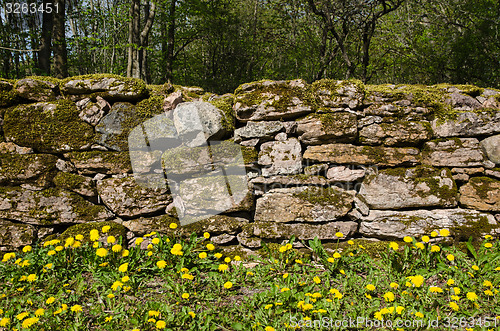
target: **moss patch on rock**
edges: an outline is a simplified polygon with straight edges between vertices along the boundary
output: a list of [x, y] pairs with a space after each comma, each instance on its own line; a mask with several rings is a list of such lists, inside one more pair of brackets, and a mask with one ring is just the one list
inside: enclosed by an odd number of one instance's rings
[[[98, 230], [102, 237], [106, 237], [111, 235], [117, 238], [123, 237], [124, 241], [122, 244], [126, 246], [126, 234], [128, 230], [123, 226], [115, 222], [111, 221], [105, 221], [101, 222], [91, 222], [73, 225], [66, 229], [62, 234], [56, 238], [63, 241], [70, 237], [74, 237], [79, 234], [82, 234], [84, 237], [83, 242], [90, 242], [90, 231], [95, 229]], [[105, 226], [109, 226], [110, 230], [105, 234], [102, 233], [102, 228]]]

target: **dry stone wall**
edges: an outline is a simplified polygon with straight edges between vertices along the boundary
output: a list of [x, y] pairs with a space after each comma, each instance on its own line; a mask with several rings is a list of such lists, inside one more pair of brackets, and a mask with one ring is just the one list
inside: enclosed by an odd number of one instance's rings
[[[342, 232], [347, 238], [365, 238], [375, 240], [398, 240], [408, 235], [417, 236], [446, 227], [456, 239], [500, 233], [500, 91], [469, 86], [438, 85], [434, 86], [389, 85], [369, 86], [356, 81], [323, 80], [308, 84], [301, 80], [255, 82], [241, 85], [233, 94], [215, 95], [198, 88], [166, 85], [149, 87], [139, 80], [110, 75], [92, 75], [59, 80], [45, 77], [30, 77], [16, 81], [0, 80], [0, 250], [10, 250], [55, 236], [89, 232], [94, 227], [111, 224], [115, 232], [126, 236], [130, 243], [137, 237], [151, 232], [170, 233], [170, 223], [178, 223], [179, 204], [175, 203], [168, 187], [144, 187], [134, 179], [128, 147], [129, 132], [154, 116], [173, 110], [172, 122], [178, 136], [192, 138], [176, 148], [157, 155], [145, 154], [140, 167], [153, 168], [161, 161], [171, 174], [185, 176], [210, 167], [211, 156], [195, 148], [206, 139], [219, 141], [218, 162], [232, 162], [234, 142], [241, 146], [250, 192], [237, 203], [224, 205], [222, 196], [219, 205], [227, 211], [177, 229], [182, 234], [210, 232], [214, 243], [246, 250], [257, 250], [266, 242], [280, 242], [289, 238], [335, 240], [335, 233]], [[195, 106], [206, 129], [205, 136], [196, 136], [178, 110]], [[217, 193], [207, 191], [201, 180], [193, 179], [191, 185], [200, 188], [186, 193], [195, 209], [197, 199], [207, 193], [218, 202]], [[164, 139], [171, 133], [161, 132]]]

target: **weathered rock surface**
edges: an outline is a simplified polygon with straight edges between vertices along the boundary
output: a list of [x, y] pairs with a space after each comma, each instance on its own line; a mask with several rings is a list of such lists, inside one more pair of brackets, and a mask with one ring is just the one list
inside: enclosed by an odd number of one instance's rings
[[349, 191], [345, 191], [336, 187], [325, 188], [317, 187], [313, 187], [307, 188], [302, 187], [298, 188], [277, 189], [263, 195], [261, 198], [257, 199], [254, 221], [269, 222], [323, 222], [336, 220], [346, 215], [352, 207], [354, 196], [353, 192]]
[[132, 171], [129, 156], [127, 152], [116, 152], [94, 151], [85, 151], [83, 152], [73, 152], [64, 154], [65, 158], [69, 159], [79, 172], [84, 175], [93, 175], [100, 173], [109, 175], [129, 173]]
[[341, 164], [366, 165], [391, 166], [404, 165], [415, 165], [420, 163], [420, 159], [419, 150], [414, 148], [397, 148], [373, 146], [356, 146], [348, 144], [329, 144], [317, 146], [308, 146], [303, 158], [315, 162], [327, 162]]
[[36, 237], [36, 230], [34, 226], [30, 225], [11, 222], [6, 220], [0, 219], [0, 250], [2, 248], [6, 250], [16, 250], [22, 248], [23, 246], [30, 245], [35, 241]]
[[148, 92], [144, 83], [144, 82], [138, 79], [107, 75], [100, 75], [79, 76], [68, 79], [62, 83], [61, 91], [65, 94], [72, 94], [76, 95], [89, 94], [99, 92], [103, 92], [108, 99], [127, 101], [134, 101], [146, 97]]
[[320, 103], [323, 107], [334, 108], [346, 108], [355, 109], [361, 106], [365, 95], [365, 92], [362, 84], [352, 81], [337, 81], [328, 79], [325, 79], [314, 82], [310, 88], [315, 92], [319, 99]]
[[466, 207], [486, 211], [500, 211], [500, 181], [492, 179], [488, 177], [473, 177], [467, 184], [460, 187], [460, 204]]
[[489, 234], [491, 229], [497, 226], [495, 218], [491, 215], [473, 210], [463, 209], [435, 209], [433, 210], [413, 210], [403, 211], [381, 210], [371, 210], [369, 215], [360, 219], [361, 221], [359, 231], [362, 235], [369, 237], [375, 237], [383, 239], [401, 239], [406, 236], [419, 237], [423, 235], [428, 235], [431, 231], [443, 229], [449, 229], [452, 235], [458, 235], [468, 230], [476, 232], [481, 230]]
[[351, 182], [359, 180], [365, 176], [365, 169], [353, 169], [348, 167], [342, 166], [338, 166], [336, 167], [331, 167], [327, 172], [327, 177], [330, 181], [335, 182]]
[[359, 195], [364, 199], [371, 209], [394, 209], [441, 206], [442, 207], [453, 207], [457, 205], [457, 188], [448, 169], [436, 169], [422, 166], [415, 168], [401, 168], [380, 170], [378, 174], [370, 174], [366, 176], [359, 190]]
[[88, 123], [94, 126], [97, 125], [102, 118], [110, 109], [110, 104], [106, 100], [99, 96], [96, 97], [96, 103], [92, 102], [90, 98], [86, 98], [76, 102], [76, 106], [80, 111], [79, 118]]
[[17, 91], [13, 89], [13, 84], [7, 81], [1, 80], [0, 81], [0, 107], [8, 107], [14, 104], [18, 101], [19, 96]]
[[77, 194], [60, 189], [51, 188], [41, 191], [34, 191], [17, 188], [0, 188], [0, 217], [25, 223], [37, 225], [49, 225], [71, 223], [81, 223], [93, 221], [103, 221], [109, 219], [112, 215], [101, 205], [95, 205], [85, 200]]
[[466, 110], [473, 110], [480, 109], [483, 107], [481, 103], [476, 99], [468, 95], [462, 94], [457, 91], [454, 91], [450, 96], [450, 101], [451, 105], [455, 108], [458, 108]]
[[93, 196], [97, 196], [96, 186], [94, 181], [88, 177], [83, 176], [75, 174], [64, 172], [59, 172], [53, 179], [54, 184], [58, 187], [72, 191], [81, 195], [90, 197]]
[[178, 91], [172, 93], [166, 97], [165, 98], [163, 102], [163, 111], [167, 111], [175, 109], [177, 105], [181, 103], [183, 100], [182, 92]]
[[473, 167], [482, 165], [485, 158], [483, 152], [480, 147], [478, 139], [473, 138], [457, 138], [453, 139], [429, 141], [424, 144], [423, 153], [422, 152], [423, 159], [422, 163], [434, 166], [447, 167]]
[[294, 119], [303, 115], [313, 112], [316, 106], [316, 97], [310, 92], [309, 87], [303, 80], [293, 80], [291, 81], [264, 81], [245, 84], [241, 85], [235, 92], [235, 103], [233, 108], [236, 113], [237, 119], [243, 122], [250, 121], [289, 119]]
[[338, 239], [334, 236], [337, 232], [341, 232], [347, 237], [351, 236], [356, 230], [358, 226], [356, 222], [348, 221], [338, 221], [336, 222], [330, 222], [326, 224], [310, 225], [312, 224], [290, 224], [271, 222], [258, 222], [252, 223], [244, 227], [242, 232], [238, 234], [238, 240], [244, 245], [248, 247], [257, 248], [261, 246], [261, 241], [264, 239], [269, 239], [274, 240], [278, 239], [285, 240], [289, 239], [293, 235], [298, 238], [306, 240], [314, 239], [316, 237], [321, 240], [327, 240]]
[[297, 132], [299, 136], [299, 140], [306, 145], [313, 145], [336, 142], [353, 142], [357, 134], [357, 119], [355, 114], [344, 112], [336, 112], [334, 113], [309, 115], [303, 119], [297, 121]]
[[489, 111], [478, 111], [474, 112], [464, 112], [458, 113], [456, 119], [449, 119], [444, 121], [438, 118], [431, 122], [432, 128], [437, 137], [452, 137], [456, 136], [467, 137], [471, 137], [481, 135], [500, 133], [500, 111], [493, 112]]
[[215, 169], [244, 166], [244, 159], [243, 150], [248, 147], [242, 147], [230, 141], [223, 141], [219, 142], [214, 142], [204, 146], [194, 147], [181, 146], [165, 151], [162, 156], [162, 165], [168, 175], [188, 175], [206, 173]]
[[133, 217], [150, 214], [164, 209], [172, 200], [167, 188], [148, 188], [142, 187], [136, 183], [134, 177], [129, 176], [122, 178], [109, 178], [97, 181], [97, 190], [104, 204], [119, 216]]
[[56, 156], [48, 154], [27, 154], [23, 155], [13, 154], [0, 154], [0, 185], [16, 185], [29, 184], [41, 188], [45, 188], [51, 185], [51, 181], [57, 172], [56, 163], [58, 159]]
[[31, 148], [19, 146], [11, 142], [1, 142], [0, 145], [0, 153], [5, 154], [18, 154], [22, 155], [27, 154], [31, 154], [33, 153], [33, 149]]
[[110, 149], [117, 151], [128, 151], [128, 136], [130, 132], [135, 126], [139, 124], [139, 121], [136, 114], [136, 107], [130, 103], [126, 102], [116, 102], [111, 108], [111, 109], [107, 115], [103, 117], [95, 128], [98, 138], [98, 143]]
[[495, 135], [482, 140], [480, 144], [483, 150], [487, 156], [489, 160], [498, 165], [500, 165], [500, 135]]
[[56, 92], [58, 92], [58, 85], [47, 80], [42, 80], [30, 78], [28, 78], [17, 80], [13, 88], [19, 93], [21, 97], [30, 101], [38, 102], [47, 101], [52, 101], [56, 99]]
[[308, 166], [304, 168], [304, 174], [307, 175], [319, 175], [325, 173], [328, 169], [328, 164], [313, 164], [315, 165]]
[[258, 158], [258, 163], [264, 167], [262, 170], [262, 175], [266, 177], [276, 175], [288, 175], [301, 173], [302, 167], [302, 158], [300, 142], [295, 138], [291, 138], [285, 141], [274, 141], [265, 143], [261, 145], [261, 149]]
[[414, 122], [408, 121], [397, 121], [394, 123], [388, 123], [372, 124], [362, 128], [359, 133], [359, 138], [360, 142], [371, 145], [376, 145], [383, 144], [387, 146], [400, 146], [417, 145], [423, 141], [431, 139], [433, 134], [429, 122], [423, 121]]
[[239, 128], [235, 130], [234, 135], [234, 141], [238, 143], [243, 140], [247, 140], [257, 138], [262, 142], [265, 141], [272, 140], [277, 133], [285, 130], [285, 129], [281, 121], [272, 121], [260, 122], [248, 121], [244, 127]]
[[77, 150], [88, 149], [94, 141], [94, 134], [92, 126], [79, 120], [78, 115], [78, 111], [74, 103], [68, 100], [59, 100], [52, 102], [45, 102], [26, 105], [20, 105], [15, 108], [8, 109], [4, 117], [4, 131], [6, 139], [20, 146], [31, 147], [35, 150], [40, 152], [55, 153], [67, 152]]
[[196, 101], [194, 102], [187, 102], [181, 103], [173, 110], [173, 119], [174, 125], [180, 138], [187, 146], [192, 147], [205, 145], [207, 140], [219, 140], [229, 133], [224, 126], [226, 120], [224, 112], [208, 102]]
[[298, 175], [292, 176], [281, 176], [261, 177], [257, 177], [250, 180], [250, 181], [253, 186], [253, 193], [256, 195], [261, 195], [272, 189], [281, 188], [288, 188], [298, 186], [327, 186], [328, 182], [325, 178], [321, 176], [307, 175]]

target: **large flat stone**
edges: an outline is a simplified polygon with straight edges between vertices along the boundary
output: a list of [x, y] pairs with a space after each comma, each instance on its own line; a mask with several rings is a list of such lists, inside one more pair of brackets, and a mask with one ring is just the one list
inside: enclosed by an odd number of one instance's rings
[[62, 82], [61, 91], [66, 94], [81, 95], [96, 93], [101, 93], [108, 99], [112, 99], [116, 101], [135, 101], [146, 97], [148, 93], [145, 83], [139, 79], [116, 76], [107, 74], [96, 74], [90, 75], [72, 77], [67, 79]]
[[303, 157], [306, 160], [317, 162], [325, 162], [341, 164], [366, 165], [390, 166], [407, 165], [415, 165], [420, 163], [420, 159], [419, 150], [415, 148], [397, 148], [374, 146], [356, 146], [348, 144], [328, 144], [317, 146], [308, 146]]
[[30, 101], [38, 102], [45, 101], [52, 101], [56, 99], [56, 93], [59, 89], [58, 85], [54, 83], [47, 80], [36, 79], [32, 78], [19, 79], [15, 84], [13, 88], [17, 91], [21, 97]]
[[260, 149], [258, 163], [264, 167], [262, 170], [262, 175], [266, 177], [276, 175], [291, 175], [300, 173], [302, 169], [302, 159], [300, 142], [295, 138], [289, 138], [288, 140], [282, 141], [273, 141], [262, 144]]
[[255, 215], [254, 217], [255, 221], [270, 222], [323, 222], [336, 220], [346, 215], [351, 210], [354, 197], [353, 191], [345, 191], [336, 187], [325, 188], [321, 187], [298, 187], [300, 188], [276, 189], [263, 195], [261, 198], [257, 199]]
[[500, 135], [496, 135], [487, 138], [481, 141], [480, 144], [483, 150], [487, 156], [489, 160], [498, 165], [500, 165]]
[[26, 154], [22, 155], [16, 154], [0, 154], [0, 185], [18, 185], [27, 184], [42, 188], [50, 187], [52, 178], [57, 174], [56, 163], [58, 159], [56, 156], [48, 154]]
[[422, 156], [423, 158], [422, 163], [442, 167], [469, 167], [482, 166], [485, 159], [483, 152], [480, 147], [478, 139], [473, 138], [456, 138], [452, 139], [429, 141], [424, 144]]
[[104, 204], [116, 214], [119, 216], [134, 217], [154, 213], [165, 209], [168, 204], [173, 202], [167, 188], [159, 182], [158, 188], [149, 188], [140, 186], [131, 175], [123, 178], [107, 178], [97, 182], [97, 191]]
[[467, 137], [500, 133], [500, 111], [488, 111], [486, 110], [482, 111], [478, 110], [474, 112], [460, 112], [455, 119], [449, 119], [444, 121], [438, 118], [432, 121], [432, 127], [434, 132], [437, 137], [452, 137], [456, 136]]
[[488, 177], [472, 177], [468, 183], [460, 187], [460, 204], [466, 207], [486, 211], [500, 211], [500, 180], [492, 179]]
[[369, 216], [364, 216], [359, 219], [360, 223], [359, 233], [368, 237], [375, 237], [381, 239], [401, 239], [407, 236], [419, 237], [423, 235], [428, 235], [435, 230], [446, 229], [450, 230], [451, 234], [459, 236], [471, 229], [478, 236], [482, 235], [481, 227], [485, 234], [492, 232], [497, 225], [495, 218], [491, 215], [473, 210], [463, 209], [435, 209], [433, 210], [412, 210], [404, 211], [382, 210], [370, 210]]
[[352, 142], [355, 140], [357, 133], [357, 119], [356, 115], [348, 112], [334, 112], [336, 113], [318, 114], [310, 115], [303, 119], [297, 121], [297, 133], [301, 142], [307, 145], [315, 145], [336, 142]]
[[75, 166], [79, 173], [86, 175], [93, 175], [99, 173], [110, 175], [130, 173], [132, 169], [129, 156], [127, 152], [88, 151], [85, 151], [83, 152], [73, 152], [64, 154], [64, 157], [70, 160], [73, 165]]
[[18, 145], [33, 148], [36, 152], [57, 153], [88, 149], [94, 141], [94, 132], [92, 126], [80, 120], [78, 116], [79, 112], [74, 103], [68, 100], [59, 100], [51, 102], [43, 102], [25, 105], [21, 105], [7, 110], [4, 117], [4, 133], [7, 140], [13, 142]]
[[5, 188], [0, 188], [0, 217], [25, 223], [37, 225], [47, 225], [77, 223], [83, 223], [93, 221], [103, 221], [109, 219], [112, 215], [102, 205], [95, 205], [87, 201], [75, 193], [60, 189], [51, 188], [41, 191], [34, 191], [17, 188]]
[[268, 120], [293, 119], [312, 112], [316, 109], [316, 98], [311, 92], [308, 85], [302, 80], [282, 81], [271, 81], [267, 80], [258, 82], [244, 84], [237, 88], [235, 92], [235, 102], [233, 108], [236, 113], [237, 119], [242, 122]]
[[395, 209], [439, 206], [440, 207], [453, 207], [457, 205], [458, 194], [456, 185], [449, 169], [438, 169], [422, 166], [414, 168], [400, 168], [380, 170], [378, 173], [367, 175], [361, 185], [359, 192], [371, 209]]
[[318, 97], [321, 106], [336, 109], [346, 109], [344, 108], [357, 109], [363, 104], [363, 99], [365, 95], [364, 87], [362, 83], [358, 81], [346, 80], [346, 81], [326, 79], [323, 79], [312, 83], [311, 88]]
[[397, 121], [393, 123], [375, 123], [362, 128], [359, 133], [359, 139], [363, 144], [376, 145], [382, 144], [388, 146], [414, 146], [424, 141], [431, 139], [433, 134], [429, 122], [425, 121]]
[[265, 141], [272, 140], [276, 134], [285, 130], [283, 123], [279, 121], [272, 121], [258, 122], [248, 121], [244, 127], [239, 128], [235, 130], [234, 135], [234, 141], [238, 143], [244, 140], [254, 139], [257, 138], [261, 141]]
[[36, 228], [33, 226], [28, 224], [16, 223], [1, 219], [0, 220], [0, 250], [15, 250], [19, 249], [24, 246], [31, 245], [35, 241], [36, 235]]

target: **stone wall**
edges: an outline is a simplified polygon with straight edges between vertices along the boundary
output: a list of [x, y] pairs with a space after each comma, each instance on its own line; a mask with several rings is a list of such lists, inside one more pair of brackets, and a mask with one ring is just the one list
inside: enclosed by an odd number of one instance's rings
[[[301, 239], [335, 240], [337, 231], [349, 238], [397, 240], [407, 236], [419, 236], [445, 227], [458, 239], [497, 233], [500, 220], [500, 91], [469, 86], [366, 86], [359, 82], [323, 80], [308, 84], [301, 80], [285, 81], [262, 81], [241, 85], [234, 93], [220, 96], [205, 92], [199, 88], [166, 85], [149, 87], [139, 80], [107, 75], [92, 75], [59, 80], [43, 77], [32, 77], [15, 81], [0, 80], [0, 250], [10, 250], [61, 234], [65, 236], [107, 224], [130, 241], [151, 231], [170, 233], [170, 223], [178, 223], [178, 210], [167, 187], [148, 188], [138, 184], [134, 178], [128, 149], [128, 136], [133, 128], [153, 117], [178, 107], [194, 107], [204, 113], [204, 125], [210, 128], [207, 139], [234, 143], [241, 144], [251, 194], [235, 205], [224, 207], [227, 212], [176, 229], [182, 234], [210, 232], [214, 243], [248, 249], [259, 249], [263, 242], [280, 242], [294, 235]], [[184, 175], [200, 164], [200, 153], [176, 153], [177, 165], [170, 170]], [[146, 167], [170, 158], [168, 151], [154, 160], [144, 160]], [[189, 130], [176, 125], [177, 132]], [[193, 200], [201, 193], [191, 192]]]

